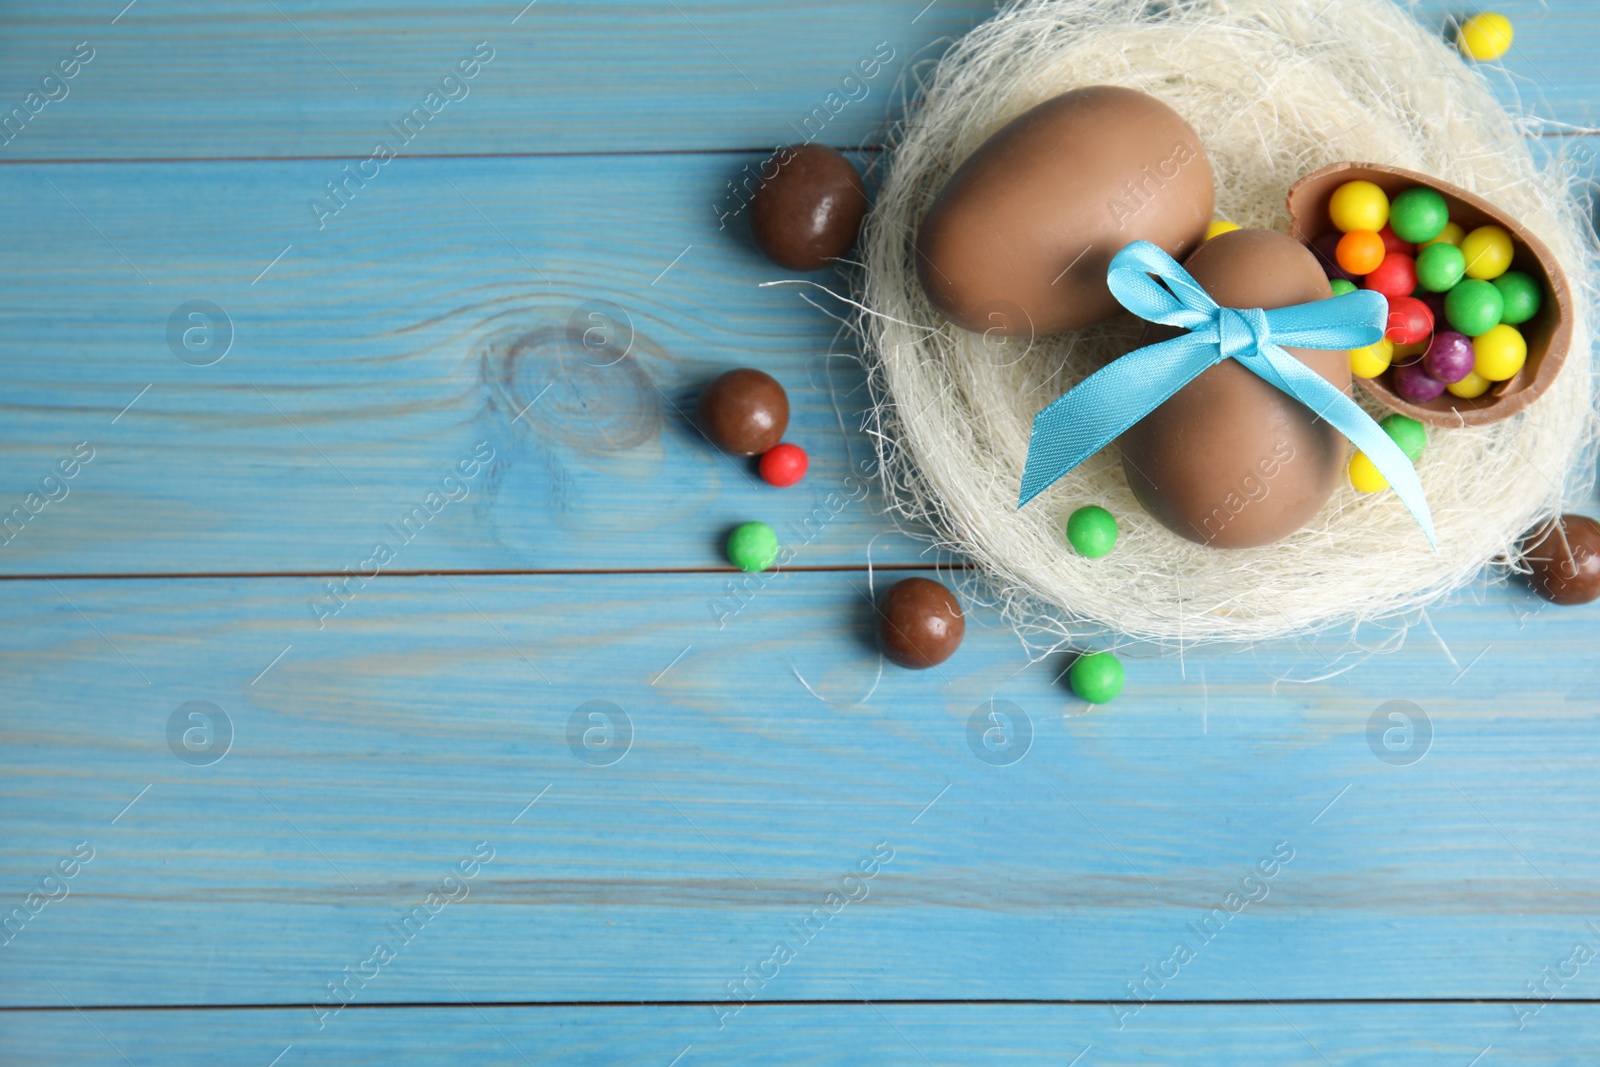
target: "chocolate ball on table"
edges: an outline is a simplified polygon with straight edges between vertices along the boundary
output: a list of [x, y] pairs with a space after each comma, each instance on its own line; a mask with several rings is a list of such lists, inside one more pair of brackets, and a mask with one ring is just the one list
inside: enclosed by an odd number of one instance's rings
[[956, 596], [940, 582], [914, 576], [897, 582], [884, 593], [878, 602], [876, 623], [878, 644], [884, 655], [893, 663], [909, 669], [926, 669], [944, 662], [956, 651], [964, 634], [964, 616]]
[[779, 443], [788, 425], [789, 405], [785, 390], [775, 379], [762, 371], [751, 368], [739, 368], [725, 373], [711, 382], [700, 395], [697, 407], [697, 420], [702, 431], [711, 442], [725, 452], [735, 455], [751, 456], [763, 453]]
[[1534, 531], [1523, 542], [1522, 558], [1531, 568], [1529, 583], [1538, 595], [1558, 605], [1574, 605], [1588, 603], [1600, 598], [1600, 524], [1593, 519], [1575, 514], [1566, 514]]
[[848, 253], [855, 243], [867, 208], [866, 188], [851, 162], [835, 149], [814, 143], [782, 148], [761, 167], [762, 183], [752, 198], [752, 232], [758, 247], [775, 263], [794, 270], [809, 271], [820, 269]]

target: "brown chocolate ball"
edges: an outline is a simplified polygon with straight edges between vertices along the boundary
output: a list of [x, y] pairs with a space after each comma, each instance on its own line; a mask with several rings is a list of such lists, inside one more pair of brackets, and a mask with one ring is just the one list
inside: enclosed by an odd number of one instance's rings
[[779, 443], [788, 425], [789, 407], [786, 391], [775, 379], [762, 371], [751, 368], [741, 368], [724, 373], [708, 385], [699, 398], [697, 409], [698, 424], [711, 442], [727, 453], [748, 456], [763, 453]]
[[877, 606], [877, 636], [880, 649], [891, 662], [909, 669], [925, 669], [944, 662], [956, 651], [964, 634], [964, 616], [958, 600], [952, 592], [939, 582], [914, 576], [898, 582], [885, 591]]
[[1540, 527], [1528, 535], [1523, 544], [1523, 560], [1533, 569], [1528, 579], [1534, 591], [1543, 598], [1560, 605], [1584, 604], [1600, 598], [1600, 524], [1593, 519], [1575, 514], [1564, 514], [1557, 520]]
[[863, 183], [850, 161], [834, 148], [814, 143], [782, 148], [761, 166], [760, 177], [764, 180], [752, 198], [752, 231], [758, 247], [775, 263], [794, 270], [814, 271], [845, 255], [855, 244], [868, 203]]

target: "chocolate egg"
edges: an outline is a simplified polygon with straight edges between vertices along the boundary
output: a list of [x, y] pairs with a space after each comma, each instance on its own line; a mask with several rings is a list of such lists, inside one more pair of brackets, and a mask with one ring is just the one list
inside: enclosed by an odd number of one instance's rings
[[897, 582], [884, 593], [877, 605], [876, 628], [878, 644], [885, 657], [900, 666], [911, 669], [925, 669], [943, 662], [954, 654], [964, 635], [964, 615], [954, 594], [940, 582], [914, 576]]
[[916, 242], [919, 280], [933, 305], [951, 321], [969, 330], [1038, 336], [1083, 326], [1113, 315], [1119, 307], [1106, 285], [1106, 268], [1113, 255], [1132, 240], [1149, 240], [1177, 258], [1202, 243], [1213, 213], [1214, 191], [1210, 163], [1196, 133], [1175, 111], [1151, 96], [1119, 86], [1094, 86], [1065, 93], [1024, 112], [986, 140], [952, 175], [921, 223]]
[[1535, 530], [1523, 541], [1522, 560], [1530, 566], [1529, 582], [1534, 591], [1547, 600], [1560, 605], [1574, 605], [1588, 603], [1600, 598], [1600, 524], [1591, 518], [1575, 514], [1564, 514], [1557, 520]]
[[[764, 180], [752, 199], [751, 229], [757, 245], [774, 262], [794, 270], [819, 270], [846, 254], [855, 243], [868, 205], [864, 184], [851, 162], [835, 148], [812, 143], [782, 148], [762, 166]], [[769, 179], [764, 176], [769, 166], [775, 171]]]
[[765, 452], [780, 442], [789, 420], [789, 405], [786, 393], [780, 383], [764, 372], [751, 368], [741, 368], [726, 372], [711, 382], [700, 395], [697, 407], [697, 420], [705, 436], [721, 450], [734, 455], [755, 455]]
[[[1209, 368], [1122, 435], [1118, 442], [1128, 483], [1145, 509], [1170, 530], [1192, 541], [1224, 548], [1254, 547], [1276, 541], [1304, 525], [1332, 495], [1345, 469], [1346, 440], [1306, 406], [1229, 358]], [[1267, 230], [1239, 230], [1217, 236], [1195, 251], [1183, 266], [1222, 307], [1272, 309], [1331, 297], [1331, 288], [1313, 252], [1290, 237]], [[1348, 352], [1285, 348], [1289, 352], [1347, 395], [1352, 387]], [[1182, 331], [1155, 325], [1145, 332], [1145, 344], [1164, 340]]]

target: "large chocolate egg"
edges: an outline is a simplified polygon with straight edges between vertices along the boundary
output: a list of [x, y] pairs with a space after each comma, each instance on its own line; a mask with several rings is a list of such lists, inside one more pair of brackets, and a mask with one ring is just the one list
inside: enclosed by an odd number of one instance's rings
[[[1189, 540], [1222, 548], [1254, 547], [1277, 541], [1303, 526], [1328, 501], [1344, 474], [1347, 446], [1344, 437], [1307, 407], [1229, 358], [1209, 368], [1122, 435], [1118, 442], [1129, 486], [1149, 513], [1169, 529]], [[1222, 307], [1272, 309], [1331, 297], [1330, 286], [1314, 254], [1294, 239], [1270, 230], [1237, 230], [1215, 237], [1192, 254], [1183, 266]], [[1352, 389], [1348, 352], [1289, 348], [1285, 350], [1347, 394]], [[1143, 341], [1153, 343], [1182, 332], [1170, 327], [1150, 327]]]
[[1105, 282], [1107, 265], [1114, 254], [1132, 240], [1148, 240], [1178, 258], [1200, 244], [1213, 214], [1214, 192], [1210, 163], [1197, 135], [1175, 111], [1149, 95], [1122, 87], [1094, 86], [1065, 93], [1024, 112], [986, 140], [953, 174], [922, 221], [917, 237], [918, 278], [935, 308], [965, 329], [1035, 336], [1081, 327], [1112, 315], [1119, 309]]

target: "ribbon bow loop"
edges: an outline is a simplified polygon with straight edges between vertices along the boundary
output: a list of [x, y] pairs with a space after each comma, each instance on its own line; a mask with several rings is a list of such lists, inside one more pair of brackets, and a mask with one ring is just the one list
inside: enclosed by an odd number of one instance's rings
[[1383, 336], [1388, 301], [1378, 293], [1363, 290], [1320, 301], [1274, 309], [1221, 307], [1172, 257], [1150, 242], [1134, 241], [1113, 256], [1107, 275], [1108, 288], [1125, 308], [1144, 319], [1189, 330], [1184, 335], [1130, 352], [1093, 374], [1036, 415], [1019, 494], [1019, 508], [1145, 416], [1204, 371], [1224, 359], [1232, 359], [1313, 410], [1362, 450], [1390, 483], [1430, 541], [1435, 544], [1431, 515], [1414, 468], [1390, 436], [1347, 396], [1286, 351], [1283, 346], [1335, 350], [1371, 345]]

